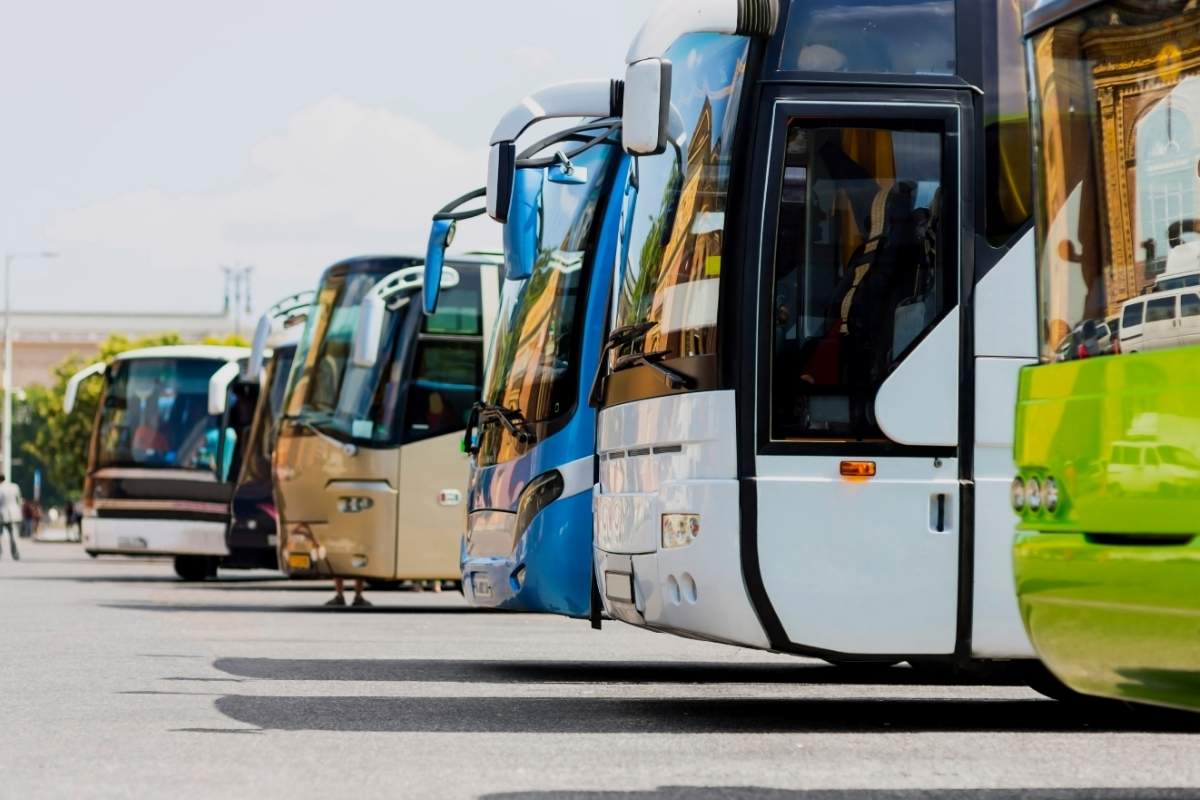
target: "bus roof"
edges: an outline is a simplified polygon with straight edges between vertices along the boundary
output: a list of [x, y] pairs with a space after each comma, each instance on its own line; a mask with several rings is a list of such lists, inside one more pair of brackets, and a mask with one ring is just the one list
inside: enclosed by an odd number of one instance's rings
[[[382, 276], [407, 266], [421, 266], [426, 258], [423, 253], [419, 255], [408, 254], [372, 255], [358, 256], [341, 260], [327, 267], [322, 273], [320, 280], [322, 284], [331, 276], [337, 274], [358, 273], [377, 274]], [[472, 253], [446, 255], [445, 263], [452, 266], [467, 267], [488, 264], [503, 264], [503, 254], [470, 252]]]
[[244, 347], [205, 345], [170, 345], [135, 349], [122, 352], [115, 357], [117, 361], [144, 359], [165, 359], [169, 358], [192, 359], [205, 359], [229, 361], [233, 361], [250, 356], [250, 348]]

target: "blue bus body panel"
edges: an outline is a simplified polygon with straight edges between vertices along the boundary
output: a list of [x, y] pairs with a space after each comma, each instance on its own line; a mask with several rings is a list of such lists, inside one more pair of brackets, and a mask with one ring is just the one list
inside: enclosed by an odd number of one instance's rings
[[[540, 512], [506, 556], [468, 556], [465, 539], [461, 551], [464, 595], [472, 605], [586, 618], [590, 614], [592, 555], [592, 494], [590, 488], [557, 499]], [[587, 403], [606, 334], [621, 209], [629, 164], [628, 158], [622, 155], [608, 196], [595, 251], [589, 255], [589, 276], [580, 348], [576, 404], [566, 425], [516, 459], [484, 468], [473, 468], [468, 491], [468, 513], [485, 509], [515, 512], [521, 492], [533, 478], [582, 458], [594, 457], [596, 413]], [[492, 596], [476, 596], [473, 588], [476, 573], [487, 579]]]

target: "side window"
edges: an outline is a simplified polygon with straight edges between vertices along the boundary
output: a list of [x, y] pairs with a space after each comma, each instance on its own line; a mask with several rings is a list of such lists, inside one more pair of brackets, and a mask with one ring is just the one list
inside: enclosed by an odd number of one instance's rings
[[423, 333], [463, 335], [482, 335], [482, 310], [479, 302], [480, 294], [480, 270], [475, 268], [458, 270], [459, 282], [455, 287], [445, 289], [440, 293], [437, 314], [425, 317], [422, 327]]
[[480, 393], [482, 381], [482, 342], [477, 339], [448, 338], [423, 335], [418, 342], [407, 396], [403, 442], [408, 443], [463, 430], [473, 403]]
[[997, 16], [993, 42], [995, 61], [989, 70], [994, 92], [990, 87], [984, 98], [985, 110], [984, 142], [986, 157], [986, 231], [988, 239], [994, 245], [1004, 244], [1030, 218], [1032, 210], [1032, 168], [1025, 60], [1022, 35], [1023, 14], [1034, 6], [1034, 0], [995, 0]]
[[1146, 466], [1158, 466], [1160, 462], [1157, 452], [1152, 448], [1147, 447], [1144, 451], [1145, 455], [1145, 462]]
[[1180, 296], [1180, 309], [1182, 317], [1193, 317], [1200, 316], [1200, 295], [1187, 293]]
[[1144, 303], [1138, 302], [1126, 306], [1123, 312], [1121, 323], [1121, 328], [1140, 326], [1143, 322]]
[[1161, 298], [1150, 300], [1147, 304], [1145, 320], [1147, 323], [1171, 320], [1175, 318], [1176, 300], [1175, 296], [1165, 298]]
[[855, 127], [817, 127], [795, 120], [789, 122], [777, 235], [770, 314], [773, 321], [770, 436], [774, 440], [829, 438], [879, 440], [884, 438], [874, 419], [874, 401], [878, 388], [916, 341], [954, 305], [957, 259], [944, 257], [942, 216], [943, 198], [943, 138], [941, 132]]

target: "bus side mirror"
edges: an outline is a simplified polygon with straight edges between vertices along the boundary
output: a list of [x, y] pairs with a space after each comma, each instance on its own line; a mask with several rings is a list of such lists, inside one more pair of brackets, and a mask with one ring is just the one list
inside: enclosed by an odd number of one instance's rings
[[507, 222], [514, 188], [513, 185], [516, 172], [516, 153], [515, 142], [505, 141], [492, 145], [489, 153], [488, 176], [486, 188], [486, 207], [488, 215], [494, 220], [501, 223]]
[[362, 301], [357, 325], [352, 340], [351, 362], [353, 366], [368, 369], [372, 368], [377, 361], [387, 309], [384, 299], [372, 292]]
[[77, 400], [79, 387], [85, 380], [104, 373], [106, 366], [105, 362], [98, 362], [87, 367], [72, 376], [68, 382], [65, 390], [63, 406], [65, 414], [69, 415], [73, 413]]
[[622, 113], [622, 145], [627, 153], [637, 156], [657, 155], [665, 150], [669, 139], [670, 98], [671, 90], [671, 61], [659, 58], [647, 58], [627, 66]]
[[506, 278], [513, 280], [525, 280], [531, 276], [541, 237], [542, 189], [545, 172], [540, 168], [528, 168], [517, 171], [515, 178], [508, 221], [504, 227], [503, 237]]
[[271, 331], [271, 321], [268, 316], [264, 315], [259, 320], [252, 343], [251, 352], [242, 375], [244, 381], [251, 383], [256, 383], [260, 381], [264, 365], [268, 341]]
[[223, 416], [228, 408], [228, 395], [230, 386], [240, 373], [241, 368], [237, 362], [227, 362], [214, 373], [210, 379], [208, 390], [208, 414], [214, 416]]
[[431, 315], [436, 312], [442, 280], [442, 274], [446, 250], [453, 242], [456, 230], [456, 222], [452, 219], [433, 219], [426, 253], [423, 292], [423, 306], [426, 314]]

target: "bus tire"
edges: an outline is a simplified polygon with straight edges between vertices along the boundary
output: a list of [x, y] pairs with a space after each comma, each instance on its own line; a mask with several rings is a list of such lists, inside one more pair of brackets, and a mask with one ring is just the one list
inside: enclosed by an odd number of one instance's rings
[[215, 575], [216, 571], [215, 561], [204, 556], [176, 556], [174, 560], [174, 569], [179, 578], [185, 581], [198, 582]]

